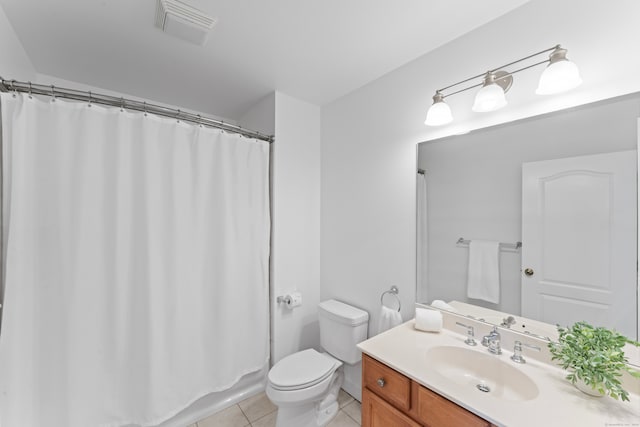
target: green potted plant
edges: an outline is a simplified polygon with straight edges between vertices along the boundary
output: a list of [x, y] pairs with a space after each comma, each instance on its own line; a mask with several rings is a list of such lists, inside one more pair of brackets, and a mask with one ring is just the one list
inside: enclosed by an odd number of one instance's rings
[[636, 346], [640, 346], [638, 342], [631, 340], [615, 331], [602, 327], [595, 327], [583, 321], [568, 328], [558, 326], [559, 340], [548, 344], [553, 360], [557, 360], [562, 368], [570, 371], [566, 378], [583, 392], [596, 396], [608, 395], [615, 399], [629, 401], [628, 392], [622, 388], [620, 378], [625, 370], [634, 377], [640, 378], [640, 372], [630, 367], [624, 354], [623, 347], [628, 343]]

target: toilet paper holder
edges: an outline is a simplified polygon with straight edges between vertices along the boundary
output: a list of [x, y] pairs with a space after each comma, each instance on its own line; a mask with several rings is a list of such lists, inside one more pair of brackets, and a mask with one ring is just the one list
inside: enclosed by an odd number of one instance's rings
[[284, 304], [286, 308], [292, 309], [292, 308], [300, 306], [302, 303], [302, 296], [299, 291], [295, 291], [288, 294], [282, 296], [278, 296], [276, 300], [278, 304]]
[[286, 304], [290, 304], [291, 302], [291, 296], [289, 295], [285, 295], [287, 296], [278, 296], [276, 301], [277, 301], [278, 304], [282, 303]]

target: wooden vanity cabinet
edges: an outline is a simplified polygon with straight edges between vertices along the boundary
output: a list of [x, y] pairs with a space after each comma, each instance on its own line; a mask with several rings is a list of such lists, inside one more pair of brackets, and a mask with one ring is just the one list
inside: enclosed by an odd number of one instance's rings
[[410, 379], [391, 368], [363, 353], [362, 398], [362, 427], [491, 427], [490, 423], [443, 397]]
[[421, 427], [421, 424], [419, 424], [375, 394], [366, 388], [363, 388], [362, 397], [362, 426], [373, 427]]

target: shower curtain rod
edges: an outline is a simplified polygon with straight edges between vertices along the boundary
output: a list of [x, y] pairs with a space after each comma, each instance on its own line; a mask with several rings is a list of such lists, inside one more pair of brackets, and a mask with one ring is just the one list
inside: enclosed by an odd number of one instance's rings
[[112, 106], [124, 109], [144, 112], [211, 127], [271, 143], [275, 141], [273, 136], [250, 130], [223, 121], [210, 118], [197, 114], [159, 105], [118, 97], [85, 91], [38, 84], [13, 80], [7, 80], [0, 77], [0, 92], [20, 92], [38, 95], [50, 96], [54, 98], [60, 98]]

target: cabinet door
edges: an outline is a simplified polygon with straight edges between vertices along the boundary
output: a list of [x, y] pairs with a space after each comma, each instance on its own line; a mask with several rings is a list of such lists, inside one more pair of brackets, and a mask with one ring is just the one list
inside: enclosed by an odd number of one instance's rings
[[364, 387], [362, 398], [362, 427], [422, 427], [382, 399], [368, 389]]
[[417, 414], [413, 415], [425, 425], [429, 427], [489, 427], [490, 425], [487, 421], [481, 418], [443, 397], [420, 385], [413, 383], [412, 393], [416, 397], [417, 403], [415, 410]]

